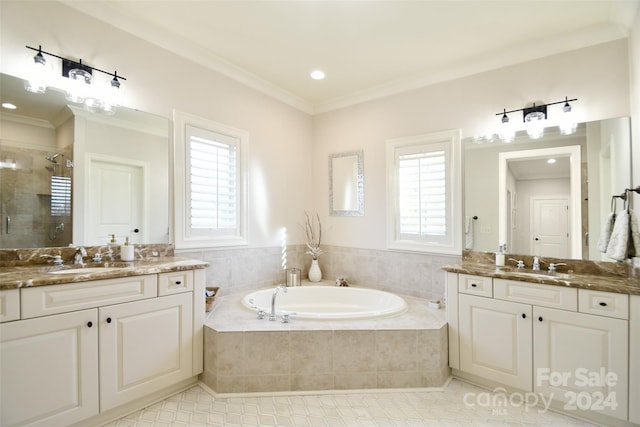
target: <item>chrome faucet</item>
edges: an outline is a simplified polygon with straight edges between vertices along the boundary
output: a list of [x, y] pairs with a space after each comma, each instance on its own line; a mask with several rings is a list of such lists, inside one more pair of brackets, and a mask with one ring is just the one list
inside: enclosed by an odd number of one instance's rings
[[534, 256], [533, 261], [532, 270], [537, 271], [541, 270], [540, 269], [540, 260], [538, 256]]
[[559, 266], [565, 266], [568, 264], [564, 263], [550, 263], [548, 267], [548, 271], [550, 275], [554, 275], [556, 272], [556, 267]]
[[74, 264], [83, 265], [84, 265], [84, 257], [88, 255], [87, 254], [86, 249], [83, 247], [77, 247], [76, 250], [74, 257]]
[[269, 318], [270, 321], [274, 321], [278, 319], [277, 318], [275, 310], [275, 305], [276, 297], [280, 289], [282, 289], [286, 294], [287, 290], [287, 287], [283, 284], [279, 284], [274, 290], [272, 295], [271, 304], [271, 312]]
[[517, 265], [516, 265], [518, 269], [524, 269], [525, 267], [524, 261], [523, 260], [519, 260], [512, 258], [510, 258], [507, 260], [516, 262]]

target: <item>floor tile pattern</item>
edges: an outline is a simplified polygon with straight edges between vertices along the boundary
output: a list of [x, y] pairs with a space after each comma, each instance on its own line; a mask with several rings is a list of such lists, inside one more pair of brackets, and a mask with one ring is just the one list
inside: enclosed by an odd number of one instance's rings
[[474, 397], [487, 391], [454, 379], [443, 391], [406, 391], [321, 394], [315, 395], [296, 395], [260, 397], [215, 397], [198, 385], [156, 404], [106, 425], [107, 427], [178, 426], [252, 426], [339, 427], [454, 426], [489, 426], [521, 427], [592, 426], [591, 424], [552, 412], [539, 413], [539, 408], [526, 408], [522, 406], [504, 408], [494, 408], [482, 405], [469, 406], [468, 402], [482, 402]]

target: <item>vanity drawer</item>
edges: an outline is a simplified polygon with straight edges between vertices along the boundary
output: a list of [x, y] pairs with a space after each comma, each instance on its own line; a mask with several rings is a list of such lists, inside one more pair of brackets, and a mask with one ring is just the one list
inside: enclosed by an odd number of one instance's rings
[[493, 279], [490, 277], [476, 276], [472, 275], [460, 274], [458, 284], [458, 291], [462, 293], [475, 295], [489, 297], [489, 298], [493, 296]]
[[193, 291], [193, 270], [187, 271], [180, 271], [165, 273], [158, 274], [158, 295], [161, 296], [190, 291]]
[[572, 311], [577, 311], [578, 305], [577, 289], [560, 286], [547, 285], [501, 279], [494, 279], [494, 298], [546, 307], [555, 308]]
[[578, 296], [579, 312], [623, 319], [629, 319], [629, 295], [584, 289], [578, 289]]
[[20, 319], [20, 290], [18, 289], [0, 290], [0, 323], [8, 321], [16, 320]]
[[21, 306], [23, 319], [109, 305], [155, 297], [157, 296], [157, 274], [152, 275], [136, 276], [48, 286], [41, 286], [21, 289]]

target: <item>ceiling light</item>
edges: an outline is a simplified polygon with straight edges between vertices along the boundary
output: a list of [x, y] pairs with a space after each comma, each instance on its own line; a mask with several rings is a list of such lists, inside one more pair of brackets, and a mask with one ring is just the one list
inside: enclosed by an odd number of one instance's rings
[[556, 159], [554, 158], [549, 158], [547, 161], [548, 164], [554, 164], [556, 163]]
[[310, 77], [315, 80], [322, 80], [325, 78], [325, 74], [323, 71], [319, 70], [315, 70], [310, 73]]
[[5, 102], [6, 103], [2, 103], [2, 107], [6, 109], [15, 110], [17, 108], [16, 105], [15, 105], [11, 103]]

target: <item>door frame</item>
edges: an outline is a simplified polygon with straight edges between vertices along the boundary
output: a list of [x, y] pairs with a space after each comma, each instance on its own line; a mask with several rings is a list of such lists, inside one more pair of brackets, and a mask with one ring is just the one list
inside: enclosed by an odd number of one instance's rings
[[[142, 193], [141, 216], [141, 223], [140, 228], [146, 232], [150, 223], [150, 163], [145, 161], [122, 157], [108, 155], [97, 153], [87, 152], [85, 155], [85, 178], [87, 183], [84, 187], [84, 199], [85, 203], [84, 210], [84, 224], [89, 224], [89, 217], [90, 211], [88, 207], [90, 200], [91, 189], [89, 184], [92, 171], [92, 166], [94, 162], [112, 163], [125, 166], [142, 168], [142, 178], [141, 189]], [[84, 227], [84, 239], [85, 244], [100, 244], [92, 241], [89, 227]]]
[[506, 215], [510, 214], [507, 210], [506, 191], [507, 181], [508, 161], [516, 159], [520, 160], [556, 157], [570, 157], [570, 184], [569, 207], [569, 225], [570, 241], [569, 248], [570, 258], [582, 259], [582, 249], [581, 232], [582, 222], [581, 193], [581, 148], [577, 146], [554, 147], [539, 149], [504, 152], [498, 153], [498, 230], [499, 244], [506, 243], [507, 229]]

